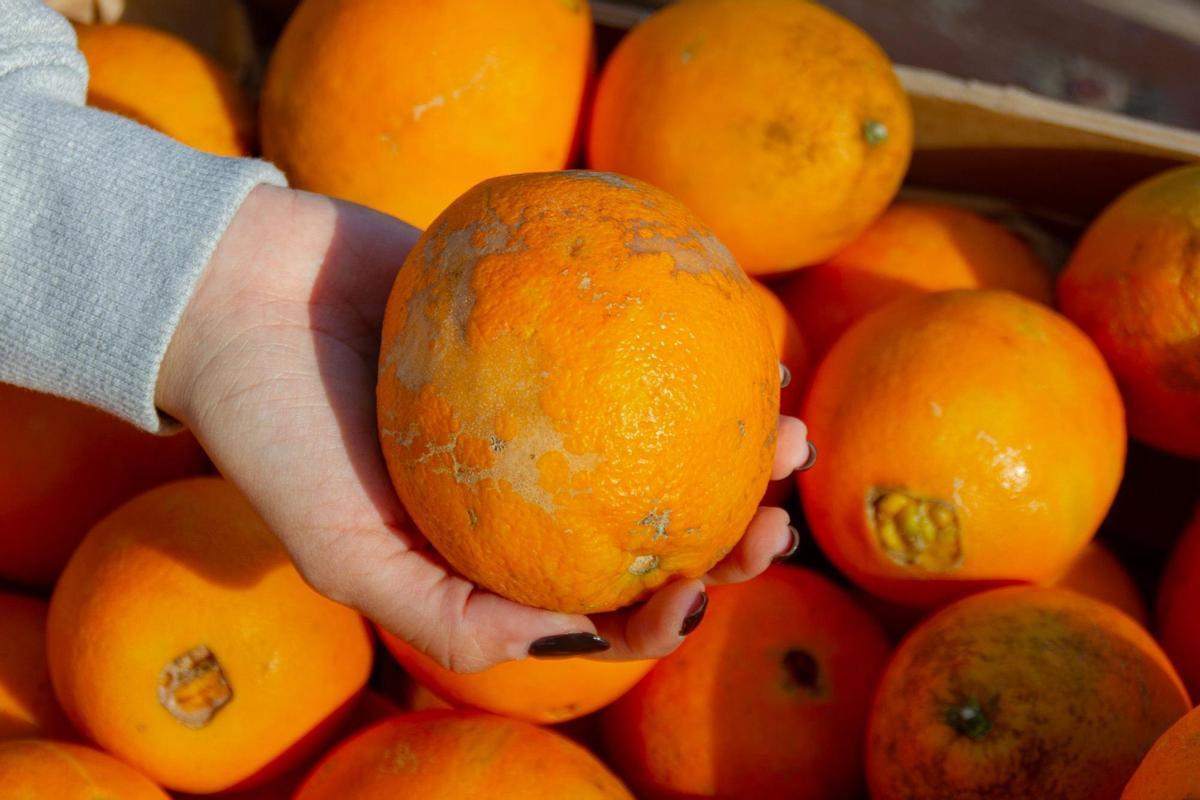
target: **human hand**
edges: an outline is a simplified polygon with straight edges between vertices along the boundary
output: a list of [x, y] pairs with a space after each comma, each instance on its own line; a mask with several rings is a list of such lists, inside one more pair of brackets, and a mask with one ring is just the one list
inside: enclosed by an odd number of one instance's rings
[[[260, 186], [249, 195], [220, 241], [185, 310], [164, 358], [157, 387], [157, 406], [189, 426], [225, 477], [240, 488], [285, 546], [302, 575], [320, 593], [356, 609], [451, 669], [471, 672], [534, 652], [545, 655], [581, 651], [612, 660], [664, 657], [682, 643], [685, 618], [698, 623], [705, 584], [744, 581], [760, 573], [779, 555], [794, 550], [796, 534], [781, 508], [760, 508], [737, 547], [702, 580], [678, 580], [663, 587], [645, 602], [629, 609], [586, 617], [528, 608], [486, 591], [454, 573], [413, 527], [392, 487], [376, 436], [375, 391], [380, 334], [386, 302], [396, 273], [419, 234], [413, 227], [363, 207], [299, 191]], [[773, 478], [784, 478], [807, 460], [806, 429], [797, 419], [781, 416]]]

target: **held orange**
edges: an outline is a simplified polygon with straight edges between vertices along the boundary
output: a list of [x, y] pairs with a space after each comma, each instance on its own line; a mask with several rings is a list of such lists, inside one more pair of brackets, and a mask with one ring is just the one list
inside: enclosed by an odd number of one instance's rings
[[1173, 725], [1157, 740], [1135, 772], [1121, 795], [1121, 800], [1176, 800], [1200, 796], [1200, 770], [1196, 769], [1200, 761], [1200, 707], [1189, 712]]
[[71, 738], [73, 732], [54, 695], [46, 661], [45, 631], [48, 605], [40, 599], [0, 591], [0, 739], [35, 737], [56, 738]]
[[666, 6], [625, 36], [605, 66], [598, 85], [589, 138], [590, 166], [639, 177], [676, 195], [717, 233], [751, 275], [777, 272], [822, 261], [848, 243], [884, 210], [893, 197], [906, 170], [912, 146], [912, 121], [908, 100], [885, 53], [861, 29], [817, 4], [792, 0], [685, 0]]
[[1005, 291], [959, 290], [916, 296], [893, 303], [863, 318], [838, 341], [818, 368], [803, 413], [824, 466], [799, 475], [807, 519], [821, 548], [852, 580], [873, 593], [906, 605], [930, 607], [959, 595], [1004, 582], [1047, 583], [1062, 572], [1092, 538], [1113, 499], [1122, 473], [1126, 439], [1120, 395], [1101, 357], [1087, 337], [1053, 310]]
[[1162, 173], [1131, 188], [1112, 203], [1084, 233], [1057, 285], [1063, 311], [1092, 337], [1117, 376], [1128, 410], [1131, 436], [1149, 444], [1190, 458], [1200, 458], [1200, 271], [1197, 249], [1200, 238], [1200, 166], [1190, 165]]
[[786, 305], [799, 322], [804, 339], [817, 357], [824, 354], [850, 325], [876, 308], [914, 293], [962, 288], [1004, 288], [1050, 306], [1053, 301], [1052, 279], [1048, 267], [1040, 261], [1030, 246], [1001, 226], [971, 211], [944, 204], [901, 202], [890, 207], [856, 239], [829, 260], [795, 273], [780, 291]]
[[630, 604], [673, 577], [703, 575], [740, 539], [768, 482], [773, 456], [780, 390], [779, 361], [761, 302], [748, 279], [713, 235], [673, 198], [645, 184], [605, 173], [565, 172], [504, 177], [481, 183], [450, 206], [422, 236], [399, 273], [387, 305], [377, 393], [381, 444], [398, 494], [420, 530], [455, 568], [478, 584], [526, 605], [567, 612], [601, 612]]
[[655, 660], [625, 661], [605, 661], [577, 658], [554, 660], [527, 659], [502, 663], [479, 673], [463, 674], [447, 670], [400, 639], [377, 627], [384, 645], [412, 677], [454, 707], [478, 709], [540, 724], [559, 723], [585, 715], [607, 705], [634, 686], [654, 666]]
[[319, 595], [304, 582], [278, 541], [233, 486], [216, 477], [172, 483], [141, 495], [114, 511], [91, 530], [60, 578], [51, 601], [47, 647], [51, 678], [64, 709], [84, 735], [169, 788], [202, 793], [245, 787], [274, 777], [316, 750], [348, 713], [371, 668], [371, 645], [365, 625], [356, 613]]
[[365, 204], [424, 228], [456, 197], [484, 179], [512, 173], [565, 168], [570, 157], [591, 62], [591, 20], [587, 0], [438, 0], [305, 0], [295, 11], [273, 53], [262, 94], [261, 121], [264, 153], [284, 170], [294, 186]]
[[209, 462], [191, 433], [162, 437], [146, 433], [110, 415], [82, 404], [0, 383], [0, 517], [0, 579], [48, 590], [91, 525], [122, 502], [155, 485], [206, 471]]
[[0, 742], [0, 797], [36, 800], [99, 800], [168, 800], [168, 795], [147, 778], [131, 767], [103, 752], [86, 746], [43, 739], [20, 739]]
[[867, 776], [872, 800], [937, 800], [950, 797], [1054, 798], [1058, 800], [1115, 800], [1153, 742], [1191, 707], [1188, 695], [1167, 658], [1145, 629], [1111, 606], [1067, 591], [1034, 587], [1011, 587], [977, 594], [953, 604], [931, 617], [905, 639], [890, 661], [876, 693], [867, 736]]
[[675, 652], [662, 660], [643, 681], [602, 713], [606, 748], [618, 770], [642, 798], [851, 798], [862, 789], [862, 741], [871, 694], [890, 652], [883, 631], [843, 590], [811, 571], [775, 565], [760, 577], [742, 584], [712, 587], [705, 621]]
[[192, 147], [220, 156], [247, 156], [252, 152], [255, 136], [252, 104], [229, 74], [221, 67], [184, 40], [163, 31], [134, 24], [77, 25], [78, 44], [89, 65], [88, 105], [129, 117]]
[[461, 798], [491, 797], [518, 800], [632, 800], [632, 796], [612, 773], [586, 749], [558, 734], [523, 721], [474, 712], [433, 710], [394, 716], [343, 742], [321, 761], [295, 795], [295, 800], [391, 800], [398, 797]]

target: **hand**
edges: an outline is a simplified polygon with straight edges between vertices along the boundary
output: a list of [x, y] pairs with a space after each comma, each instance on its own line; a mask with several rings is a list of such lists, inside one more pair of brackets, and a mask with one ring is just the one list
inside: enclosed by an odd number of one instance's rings
[[[527, 655], [532, 642], [561, 634], [600, 634], [611, 646], [596, 657], [624, 659], [663, 657], [680, 644], [683, 620], [700, 602], [704, 584], [746, 580], [764, 570], [775, 556], [794, 547], [785, 511], [761, 508], [740, 544], [702, 580], [680, 580], [667, 585], [641, 606], [590, 618], [531, 609], [487, 592], [452, 572], [410, 523], [393, 489], [376, 438], [375, 390], [380, 332], [390, 284], [420, 232], [400, 221], [359, 206], [304, 192], [261, 186], [251, 192], [218, 245], [183, 314], [162, 364], [157, 390], [158, 406], [190, 427], [223, 474], [242, 490], [281, 540], [304, 578], [320, 593], [355, 608], [453, 670], [473, 671]], [[806, 460], [805, 427], [797, 419], [782, 417], [773, 478], [785, 477]]]

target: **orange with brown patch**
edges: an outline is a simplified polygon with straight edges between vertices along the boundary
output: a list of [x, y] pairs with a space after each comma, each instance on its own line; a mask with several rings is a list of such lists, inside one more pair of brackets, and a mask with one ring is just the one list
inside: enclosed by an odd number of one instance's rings
[[1115, 800], [1155, 739], [1191, 708], [1188, 693], [1163, 652], [1142, 627], [1109, 605], [1067, 591], [1034, 587], [1011, 587], [978, 594], [951, 605], [923, 623], [899, 646], [878, 687], [867, 735], [867, 774], [872, 800], [937, 800], [941, 798], [1054, 798], [1058, 800]]
[[674, 198], [645, 184], [606, 173], [564, 172], [505, 177], [483, 182], [451, 205], [424, 234], [400, 271], [386, 309], [378, 388], [379, 432], [396, 491], [421, 531], [453, 566], [474, 582], [521, 603], [553, 610], [586, 613], [612, 610], [640, 599], [673, 577], [705, 574], [740, 539], [764, 492], [773, 459], [780, 393], [779, 361], [761, 302], [749, 280], [714, 236]]

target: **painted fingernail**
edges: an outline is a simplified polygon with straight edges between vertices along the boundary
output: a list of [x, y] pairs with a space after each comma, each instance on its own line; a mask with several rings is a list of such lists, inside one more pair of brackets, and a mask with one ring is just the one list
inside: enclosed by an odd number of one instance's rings
[[695, 630], [701, 622], [705, 614], [708, 604], [708, 596], [706, 592], [701, 592], [693, 603], [689, 612], [684, 618], [679, 633], [681, 637], [686, 636]]
[[778, 562], [785, 561], [796, 553], [800, 544], [800, 535], [799, 531], [795, 526], [789, 525], [788, 529], [791, 535], [790, 545], [786, 550], [774, 557], [773, 562]]
[[803, 464], [797, 467], [795, 471], [800, 472], [806, 471], [810, 469], [815, 465], [817, 458], [817, 450], [814, 444], [810, 441], [807, 442], [808, 450], [808, 456]]
[[530, 656], [537, 658], [548, 658], [565, 657], [603, 652], [610, 648], [610, 643], [600, 636], [589, 633], [570, 633], [543, 637], [536, 640], [530, 645], [528, 652]]
[[792, 375], [789, 368], [781, 362], [779, 365], [780, 371], [780, 388], [782, 389], [787, 388], [790, 384], [792, 379]]

